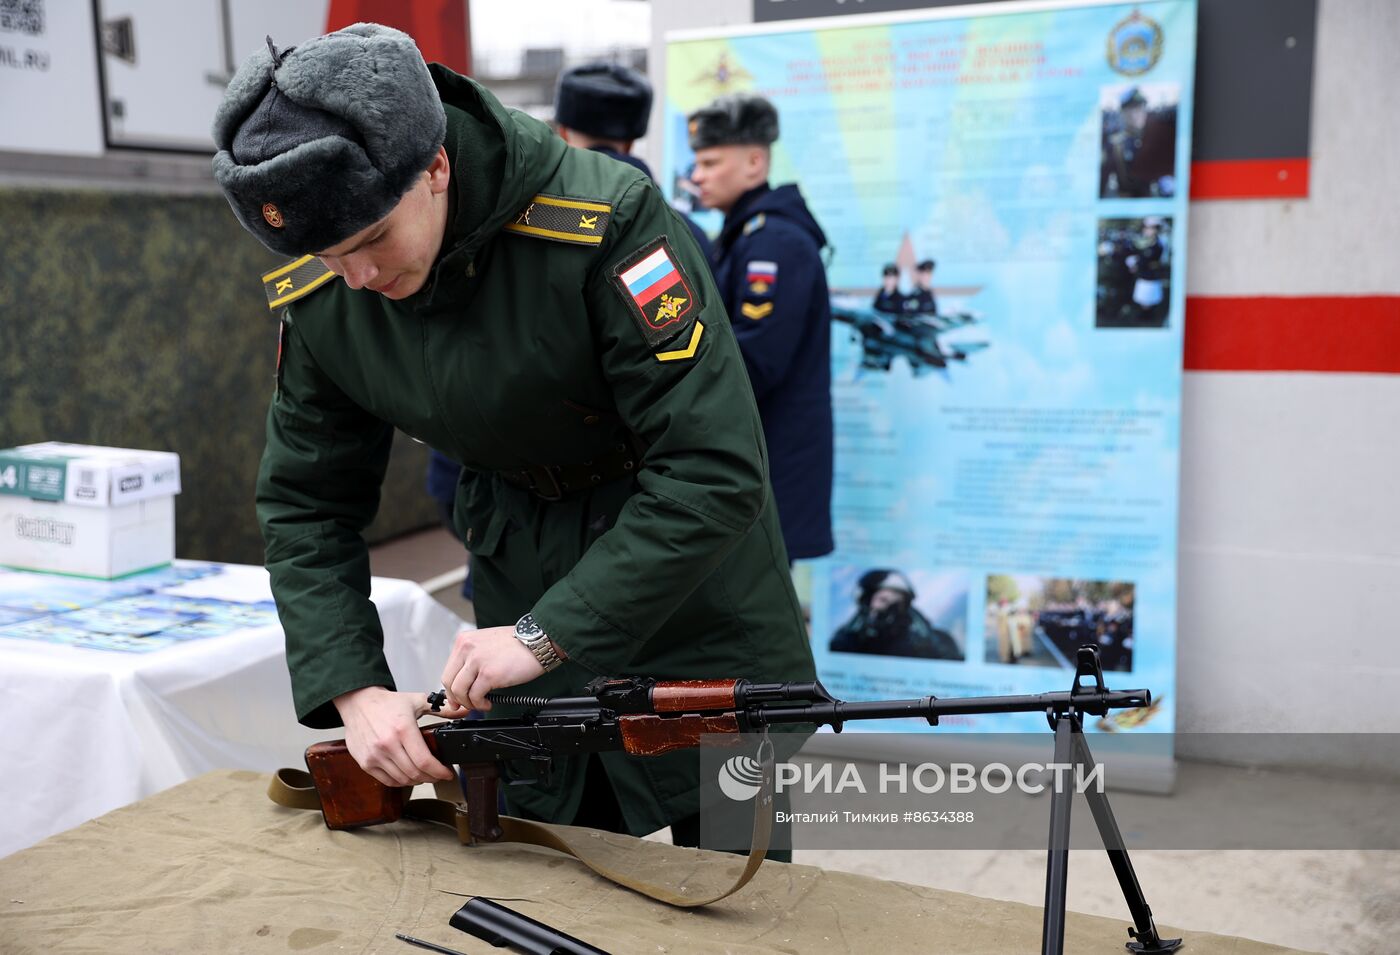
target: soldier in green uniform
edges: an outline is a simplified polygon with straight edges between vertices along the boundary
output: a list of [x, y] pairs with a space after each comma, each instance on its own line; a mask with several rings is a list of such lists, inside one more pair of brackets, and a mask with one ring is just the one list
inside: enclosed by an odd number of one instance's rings
[[[385, 661], [362, 532], [374, 515], [394, 426], [464, 463], [453, 519], [472, 556], [479, 630], [459, 633], [442, 674], [453, 716], [473, 707], [498, 717], [517, 714], [486, 700], [489, 690], [522, 685], [532, 695], [574, 694], [595, 674], [810, 681], [814, 669], [769, 488], [762, 430], [746, 372], [718, 292], [689, 232], [646, 175], [597, 153], [569, 148], [542, 123], [503, 106], [483, 87], [436, 64], [429, 69], [406, 34], [360, 23], [285, 51], [270, 45], [242, 64], [214, 120], [215, 176], [241, 223], [270, 249], [297, 258], [264, 276], [271, 304], [284, 318], [275, 389], [257, 488], [257, 509], [287, 647], [298, 719], [316, 729], [343, 723], [351, 754], [378, 780], [395, 786], [451, 776], [427, 751], [416, 728], [428, 687], [398, 693]], [[694, 842], [698, 807], [698, 754], [684, 751], [641, 760], [618, 752], [563, 760], [548, 781], [506, 790], [511, 811], [557, 822], [599, 825], [640, 834], [672, 824], [677, 840]]]

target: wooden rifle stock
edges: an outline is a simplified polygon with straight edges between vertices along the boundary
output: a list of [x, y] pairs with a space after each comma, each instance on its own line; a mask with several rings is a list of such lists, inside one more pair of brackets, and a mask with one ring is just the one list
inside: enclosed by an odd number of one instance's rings
[[[329, 829], [342, 830], [393, 822], [401, 818], [413, 787], [393, 787], [382, 784], [362, 769], [349, 752], [344, 739], [313, 744], [306, 750], [305, 759], [319, 796], [324, 820]], [[469, 827], [473, 841], [497, 841], [502, 835], [498, 811], [498, 768], [493, 762], [462, 765]], [[434, 756], [438, 755], [436, 726], [422, 728], [423, 739]]]
[[305, 759], [320, 798], [322, 811], [327, 827], [334, 830], [347, 829], [392, 822], [401, 818], [410, 787], [389, 787], [377, 781], [362, 769], [350, 754], [344, 740], [335, 740], [313, 744], [306, 750]]

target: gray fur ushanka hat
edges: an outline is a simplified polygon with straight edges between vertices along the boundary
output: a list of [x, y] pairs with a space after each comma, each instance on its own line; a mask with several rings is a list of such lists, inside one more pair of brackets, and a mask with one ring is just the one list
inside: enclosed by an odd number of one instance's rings
[[249, 57], [236, 72], [216, 113], [212, 131], [217, 150], [213, 160], [214, 176], [241, 224], [270, 250], [293, 257], [331, 248], [387, 215], [432, 161], [446, 134], [446, 114], [423, 58], [409, 35], [377, 24], [359, 23], [274, 55], [272, 44]]
[[738, 93], [720, 97], [689, 115], [688, 126], [690, 146], [694, 151], [721, 145], [770, 145], [779, 138], [779, 120], [777, 110], [769, 100], [756, 94]]

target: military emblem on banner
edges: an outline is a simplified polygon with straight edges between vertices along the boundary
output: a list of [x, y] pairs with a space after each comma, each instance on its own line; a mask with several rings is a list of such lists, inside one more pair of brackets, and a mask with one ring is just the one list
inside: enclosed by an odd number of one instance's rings
[[673, 337], [683, 324], [683, 320], [694, 313], [697, 302], [692, 287], [664, 236], [647, 245], [615, 268], [613, 276], [615, 286], [628, 304], [648, 344], [657, 345]]
[[1107, 42], [1107, 57], [1109, 65], [1117, 72], [1130, 76], [1142, 75], [1153, 68], [1161, 58], [1163, 43], [1163, 30], [1157, 22], [1135, 10], [1130, 15], [1118, 23], [1109, 34]]
[[721, 52], [713, 65], [695, 76], [691, 83], [707, 87], [711, 93], [725, 93], [736, 87], [742, 87], [751, 84], [754, 79], [753, 75], [741, 66], [731, 63], [727, 52]]

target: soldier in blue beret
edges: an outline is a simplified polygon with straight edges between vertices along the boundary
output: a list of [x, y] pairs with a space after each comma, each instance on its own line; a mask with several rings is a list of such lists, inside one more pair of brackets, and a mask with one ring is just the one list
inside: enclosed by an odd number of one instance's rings
[[[652, 87], [643, 75], [620, 64], [597, 62], [572, 68], [561, 74], [556, 91], [555, 124], [560, 136], [572, 146], [595, 151], [635, 167], [654, 181], [655, 177], [646, 162], [631, 153], [634, 142], [646, 135], [653, 99]], [[683, 221], [708, 259], [712, 257], [712, 247], [708, 236], [689, 218], [682, 215]]]
[[830, 373], [831, 306], [821, 253], [828, 240], [794, 184], [769, 187], [770, 146], [779, 136], [778, 112], [768, 100], [748, 93], [723, 96], [689, 116], [688, 129], [695, 160], [693, 179], [705, 204], [726, 214], [715, 248], [715, 277], [733, 323], [761, 415], [769, 451], [771, 479], [789, 559], [820, 557], [834, 550], [830, 511], [833, 464], [833, 437]]

